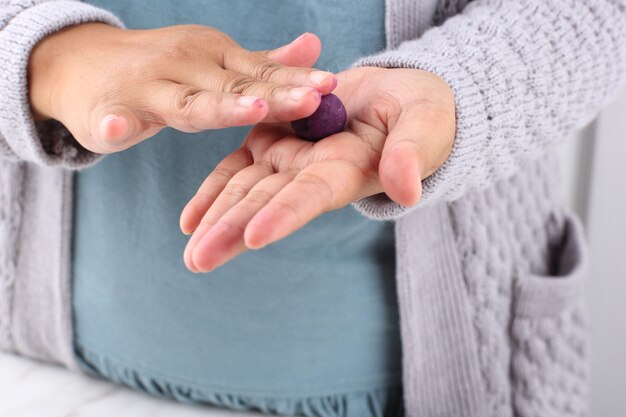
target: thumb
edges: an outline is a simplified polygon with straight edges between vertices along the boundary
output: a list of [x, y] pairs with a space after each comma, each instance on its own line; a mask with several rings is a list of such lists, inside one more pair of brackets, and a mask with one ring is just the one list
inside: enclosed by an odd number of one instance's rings
[[318, 36], [312, 33], [305, 33], [290, 43], [279, 48], [265, 52], [266, 56], [272, 60], [286, 66], [301, 67], [312, 67], [318, 59], [321, 52], [321, 41]]
[[145, 120], [141, 120], [136, 112], [123, 105], [117, 105], [115, 106], [108, 106], [98, 111], [94, 111], [91, 116], [90, 137], [91, 147], [94, 152], [107, 154], [122, 151], [129, 148], [142, 141], [153, 136], [163, 129], [166, 125], [161, 123], [151, 123]]
[[102, 148], [103, 153], [108, 153], [115, 152], [127, 147], [126, 144], [132, 139], [142, 130], [140, 122], [132, 111], [124, 106], [116, 106], [103, 109], [93, 113], [91, 123], [91, 136], [95, 146]]
[[425, 177], [423, 155], [425, 156], [424, 145], [428, 140], [420, 140], [425, 132], [420, 130], [420, 126], [415, 117], [410, 118], [406, 115], [402, 115], [387, 137], [381, 156], [379, 167], [379, 178], [383, 189], [390, 199], [403, 206], [412, 206], [418, 203], [421, 197], [422, 189], [421, 180]]

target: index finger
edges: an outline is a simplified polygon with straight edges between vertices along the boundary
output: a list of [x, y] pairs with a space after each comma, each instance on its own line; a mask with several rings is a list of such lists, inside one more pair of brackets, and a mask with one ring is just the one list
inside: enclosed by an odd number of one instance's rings
[[297, 230], [322, 213], [343, 207], [360, 197], [367, 184], [368, 179], [364, 177], [360, 168], [350, 162], [341, 160], [328, 160], [311, 165], [303, 170], [288, 184], [280, 191], [253, 217], [245, 228], [244, 237], [247, 248], [258, 249], [283, 238]]
[[333, 73], [312, 68], [286, 66], [269, 58], [266, 52], [255, 52], [236, 46], [227, 50], [224, 55], [224, 68], [244, 74], [256, 80], [261, 81], [284, 85], [313, 87], [322, 94], [327, 94], [333, 91], [337, 85], [337, 78]]
[[248, 151], [244, 148], [239, 148], [222, 160], [203, 182], [194, 196], [189, 201], [184, 208], [180, 217], [180, 225], [181, 231], [185, 234], [190, 234], [195, 231], [204, 215], [234, 175], [241, 170], [254, 163]]

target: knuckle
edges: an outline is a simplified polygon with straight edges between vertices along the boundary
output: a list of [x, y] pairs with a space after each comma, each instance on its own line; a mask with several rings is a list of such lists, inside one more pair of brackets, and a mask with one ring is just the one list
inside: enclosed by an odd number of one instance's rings
[[202, 225], [208, 226], [211, 227], [215, 225], [216, 223], [216, 221], [212, 219], [207, 218], [203, 218], [200, 223]]
[[414, 98], [406, 102], [403, 108], [404, 113], [410, 118], [419, 118], [429, 124], [436, 125], [443, 121], [443, 114], [441, 113], [441, 109], [436, 103], [429, 99], [424, 97]]
[[267, 203], [273, 198], [273, 194], [268, 191], [260, 189], [252, 189], [248, 194], [246, 198], [249, 202], [258, 204], [263, 205]]
[[246, 61], [248, 56], [251, 54], [249, 51], [239, 45], [232, 39], [231, 42], [227, 42], [225, 48], [223, 48], [222, 53], [221, 61], [225, 69], [226, 68], [236, 68], [240, 67], [241, 61]]
[[221, 91], [234, 94], [245, 94], [256, 84], [255, 80], [242, 74], [230, 77], [226, 79], [221, 87]]
[[231, 229], [235, 230], [241, 233], [245, 232], [244, 231], [244, 227], [231, 221], [223, 219], [220, 219], [219, 222], [222, 225], [226, 226]]
[[205, 213], [207, 209], [207, 203], [210, 202], [211, 195], [202, 191], [198, 191], [194, 197], [190, 200], [188, 204], [192, 211], [196, 213]]
[[275, 98], [279, 97], [283, 87], [276, 85], [266, 85], [265, 89], [264, 96], [268, 98]]
[[224, 196], [237, 201], [243, 199], [248, 193], [248, 188], [242, 184], [236, 183], [229, 183], [222, 192]]
[[270, 80], [276, 72], [280, 70], [281, 66], [280, 64], [270, 61], [264, 61], [254, 65], [252, 69], [252, 76], [254, 79], [266, 81]]
[[201, 90], [193, 87], [189, 87], [180, 89], [175, 93], [174, 102], [175, 109], [180, 112], [184, 112], [189, 110], [193, 106], [197, 99]]
[[299, 224], [303, 224], [303, 220], [301, 215], [296, 207], [290, 202], [286, 200], [279, 200], [272, 203], [276, 207], [282, 208], [284, 211], [291, 212], [296, 219]]
[[303, 186], [306, 191], [304, 191], [309, 197], [310, 200], [312, 195], [321, 197], [323, 202], [328, 202], [330, 206], [334, 206], [334, 196], [333, 191], [328, 182], [316, 174], [309, 172], [304, 172], [296, 177], [295, 182]]
[[202, 92], [203, 91], [195, 87], [187, 87], [176, 91], [173, 103], [175, 113], [180, 117], [182, 121], [187, 123], [191, 128], [192, 121], [192, 117], [198, 105], [199, 98]]
[[217, 179], [218, 180], [227, 181], [231, 179], [235, 174], [235, 172], [224, 167], [225, 166], [217, 165], [211, 174], [211, 176]]
[[390, 110], [394, 109], [393, 110], [401, 108], [401, 103], [397, 96], [389, 91], [382, 90], [378, 93], [381, 95], [377, 98], [380, 101], [381, 105]]
[[386, 124], [394, 124], [398, 117], [403, 106], [397, 96], [387, 91], [381, 90], [379, 93], [373, 108], [379, 119], [383, 121]]

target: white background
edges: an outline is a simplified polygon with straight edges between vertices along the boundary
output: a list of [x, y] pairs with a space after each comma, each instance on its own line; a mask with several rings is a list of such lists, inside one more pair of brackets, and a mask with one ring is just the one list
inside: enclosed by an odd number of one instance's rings
[[588, 300], [592, 316], [594, 361], [593, 365], [592, 406], [590, 417], [626, 417], [626, 93], [622, 93], [618, 100], [605, 110], [595, 122], [563, 146], [562, 159], [567, 201], [581, 216], [586, 227], [590, 250], [591, 264], [587, 288]]

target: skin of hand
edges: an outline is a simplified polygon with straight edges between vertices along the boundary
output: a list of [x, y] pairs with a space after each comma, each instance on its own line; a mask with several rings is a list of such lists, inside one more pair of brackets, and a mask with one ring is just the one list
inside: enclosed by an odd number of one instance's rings
[[36, 45], [29, 60], [29, 97], [36, 122], [54, 118], [61, 122], [84, 148], [102, 154], [122, 151], [152, 136], [167, 126], [187, 132], [269, 122], [288, 121], [308, 116], [316, 110], [322, 95], [332, 91], [338, 83], [334, 74], [309, 68], [317, 61], [322, 44], [316, 35], [307, 32], [286, 46], [270, 51], [248, 51], [222, 32], [208, 27], [193, 25], [174, 26], [150, 30], [127, 30], [100, 23], [88, 23], [67, 28], [48, 36]]
[[297, 138], [287, 124], [260, 124], [253, 129], [239, 148], [219, 163], [185, 207], [181, 215], [180, 226], [184, 234], [193, 233], [185, 249], [184, 260], [187, 268], [194, 272], [207, 272], [227, 262], [248, 249], [257, 249], [288, 236], [322, 213], [341, 208], [356, 200], [383, 192], [393, 201], [406, 206], [417, 205], [421, 196], [421, 181], [429, 176], [447, 160], [454, 141], [456, 121], [454, 95], [448, 84], [441, 78], [429, 72], [415, 69], [388, 69], [365, 67], [348, 70], [338, 74], [339, 83], [334, 93], [343, 101], [348, 113], [347, 130], [313, 143]]

